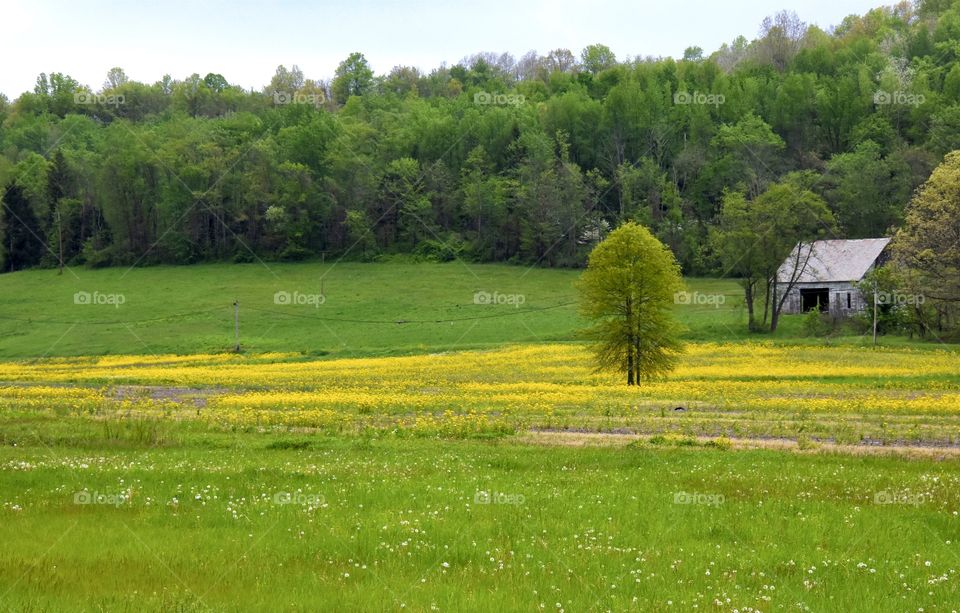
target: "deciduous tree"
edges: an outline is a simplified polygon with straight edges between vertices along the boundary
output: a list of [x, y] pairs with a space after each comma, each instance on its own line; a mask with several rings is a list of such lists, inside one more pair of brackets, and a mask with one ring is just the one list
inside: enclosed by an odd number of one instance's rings
[[581, 314], [593, 323], [586, 333], [592, 341], [597, 366], [601, 369], [625, 373], [628, 386], [663, 377], [675, 367], [682, 348], [679, 336], [680, 329], [673, 312], [676, 293], [683, 289], [679, 266], [672, 253], [643, 226], [630, 222], [611, 232], [590, 254], [587, 267], [578, 282], [581, 300]]

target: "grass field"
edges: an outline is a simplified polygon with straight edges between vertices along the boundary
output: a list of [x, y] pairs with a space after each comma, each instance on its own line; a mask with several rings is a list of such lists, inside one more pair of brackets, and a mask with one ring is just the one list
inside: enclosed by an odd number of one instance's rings
[[[207, 265], [135, 269], [73, 270], [58, 276], [54, 270], [0, 274], [0, 359], [64, 355], [207, 353], [232, 350], [234, 342], [234, 299], [240, 302], [240, 333], [243, 350], [254, 353], [268, 351], [300, 352], [310, 355], [379, 355], [487, 347], [507, 343], [572, 341], [583, 324], [575, 309], [577, 271], [534, 269], [506, 265], [444, 264], [303, 264]], [[691, 340], [734, 340], [746, 337], [742, 292], [732, 280], [689, 279], [688, 291], [704, 297], [676, 307]], [[777, 337], [785, 339], [799, 336], [799, 318], [787, 318]], [[89, 304], [77, 304], [74, 296], [85, 291], [91, 298]], [[491, 298], [492, 304], [475, 304], [476, 293]], [[322, 290], [323, 302], [314, 299]]]
[[[15, 611], [427, 610], [468, 611], [957, 611], [960, 603], [960, 356], [952, 346], [885, 338], [880, 349], [855, 336], [825, 340], [802, 337], [799, 318], [789, 318], [778, 335], [746, 336], [737, 287], [729, 281], [688, 280], [689, 291], [723, 299], [721, 305], [678, 304], [690, 344], [677, 371], [666, 381], [628, 389], [616, 376], [595, 373], [575, 332], [581, 324], [572, 305], [574, 272], [486, 266], [434, 265], [243, 266], [80, 271], [81, 280], [45, 271], [0, 276], [0, 368], [0, 609]], [[309, 282], [326, 272], [322, 306], [275, 304], [276, 291], [311, 293]], [[233, 297], [240, 299], [243, 353], [230, 353]], [[73, 303], [78, 290], [124, 297], [122, 306]], [[523, 304], [474, 304], [477, 291], [523, 298]]]
[[466, 610], [951, 611], [960, 601], [956, 572], [960, 565], [960, 480], [954, 464], [870, 457], [800, 456], [771, 452], [628, 448], [578, 449], [455, 441], [319, 438], [298, 449], [283, 438], [224, 436], [203, 438], [176, 448], [84, 450], [57, 448], [0, 448], [3, 488], [0, 563], [5, 610], [344, 610]]

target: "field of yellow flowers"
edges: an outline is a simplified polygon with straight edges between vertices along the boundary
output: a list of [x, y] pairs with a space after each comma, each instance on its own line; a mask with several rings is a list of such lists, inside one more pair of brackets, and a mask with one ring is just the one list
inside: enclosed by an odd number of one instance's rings
[[[950, 350], [758, 344], [693, 344], [669, 380], [631, 388], [614, 375], [593, 373], [588, 349], [573, 343], [399, 357], [323, 360], [296, 354], [111, 356], [0, 362], [0, 600], [15, 611], [515, 611], [956, 611], [960, 602], [960, 475], [955, 451], [911, 449], [912, 458], [869, 452], [867, 445], [956, 446], [960, 440], [960, 359]], [[721, 437], [776, 438], [861, 444], [863, 453], [781, 453], [765, 441], [743, 441], [733, 453]], [[528, 444], [542, 439], [625, 439], [599, 433], [647, 433], [637, 444], [582, 447]]]
[[960, 442], [960, 358], [956, 352], [944, 350], [708, 343], [689, 346], [681, 365], [667, 380], [629, 388], [614, 374], [594, 372], [587, 348], [574, 344], [512, 346], [500, 349], [399, 357], [322, 360], [305, 358], [301, 354], [121, 356], [49, 359], [0, 363], [0, 409], [7, 417], [56, 418], [70, 416], [103, 420], [128, 419], [192, 422], [219, 429], [297, 429], [352, 433], [369, 431], [419, 435], [468, 436], [502, 435], [531, 429], [657, 433], [721, 436], [808, 437], [846, 442], [914, 442], [952, 444]]

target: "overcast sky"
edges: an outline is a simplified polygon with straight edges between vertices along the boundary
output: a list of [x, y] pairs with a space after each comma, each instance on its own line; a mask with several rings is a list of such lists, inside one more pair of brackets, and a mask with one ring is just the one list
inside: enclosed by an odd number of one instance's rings
[[629, 56], [680, 56], [687, 46], [698, 45], [708, 53], [741, 34], [754, 39], [762, 18], [784, 8], [795, 10], [804, 21], [828, 28], [850, 13], [861, 14], [885, 2], [881, 0], [615, 0], [610, 2], [579, 0], [483, 0], [474, 2], [410, 0], [353, 0], [337, 2], [160, 1], [136, 0], [128, 2], [17, 0], [0, 0], [3, 60], [0, 70], [0, 90], [11, 99], [32, 88], [39, 73], [64, 72], [96, 90], [101, 87], [109, 68], [120, 65], [132, 79], [152, 84], [167, 73], [177, 79], [210, 72], [222, 73], [230, 83], [259, 89], [267, 83], [278, 64], [299, 65], [307, 78], [326, 79], [351, 51], [363, 52], [378, 75], [399, 64], [412, 65], [428, 71], [444, 62], [451, 64], [472, 53], [482, 51], [509, 52], [518, 58], [531, 49], [543, 54], [554, 48], [568, 48], [576, 54], [586, 45], [599, 42], [609, 45], [619, 59]]

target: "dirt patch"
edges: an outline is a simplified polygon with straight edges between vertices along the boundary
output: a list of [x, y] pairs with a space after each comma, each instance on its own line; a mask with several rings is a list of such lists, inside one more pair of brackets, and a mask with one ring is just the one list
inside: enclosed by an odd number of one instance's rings
[[[802, 445], [795, 440], [788, 439], [738, 438], [729, 438], [732, 449], [764, 449], [808, 454], [831, 453], [860, 456], [864, 455], [891, 456], [942, 460], [960, 459], [960, 448], [954, 447], [913, 446], [901, 444], [893, 445], [885, 445], [864, 444], [856, 445], [822, 442]], [[518, 441], [527, 444], [581, 447], [611, 447], [624, 446], [634, 441], [650, 439], [652, 435], [616, 432], [529, 431], [518, 436]], [[711, 437], [694, 437], [701, 445], [717, 439]]]
[[123, 385], [112, 388], [110, 394], [116, 400], [120, 401], [127, 400], [148, 399], [160, 401], [168, 401], [183, 404], [191, 404], [199, 409], [207, 405], [207, 398], [225, 392], [226, 390], [214, 388], [200, 388], [156, 386]]

